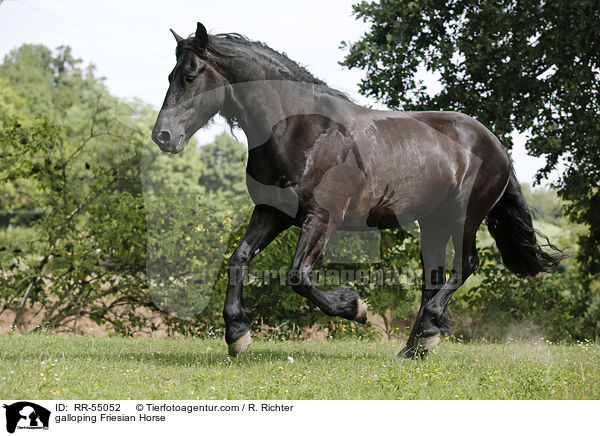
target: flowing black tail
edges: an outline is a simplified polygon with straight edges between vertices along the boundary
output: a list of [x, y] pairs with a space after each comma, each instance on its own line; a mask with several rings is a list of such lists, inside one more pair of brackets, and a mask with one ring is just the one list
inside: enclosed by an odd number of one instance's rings
[[[512, 170], [509, 182], [504, 193], [487, 217], [488, 230], [495, 240], [501, 253], [503, 262], [507, 268], [518, 276], [533, 276], [540, 272], [548, 272], [554, 270], [566, 256], [546, 239], [547, 244], [543, 246], [538, 244], [536, 236], [537, 231], [533, 228], [531, 214], [513, 170]], [[551, 254], [543, 250], [544, 246], [556, 252]]]

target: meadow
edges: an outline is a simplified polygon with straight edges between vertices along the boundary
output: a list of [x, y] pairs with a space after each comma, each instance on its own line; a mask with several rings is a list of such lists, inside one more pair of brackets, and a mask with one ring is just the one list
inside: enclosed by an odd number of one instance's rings
[[447, 338], [423, 360], [396, 360], [395, 356], [404, 342], [386, 342], [351, 339], [337, 339], [326, 343], [303, 341], [255, 341], [247, 353], [239, 358], [228, 358], [224, 341], [217, 339], [96, 338], [84, 336], [61, 336], [45, 333], [24, 335], [11, 334], [0, 337], [0, 399], [324, 399], [600, 399], [600, 346], [591, 342], [572, 344], [551, 344], [546, 341], [498, 343], [461, 343]]

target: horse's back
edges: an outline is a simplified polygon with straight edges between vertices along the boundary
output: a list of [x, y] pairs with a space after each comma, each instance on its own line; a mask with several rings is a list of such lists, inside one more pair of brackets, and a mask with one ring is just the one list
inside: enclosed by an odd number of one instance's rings
[[483, 158], [487, 157], [507, 158], [506, 153], [500, 142], [488, 129], [475, 119], [459, 112], [447, 111], [415, 111], [411, 112], [397, 111], [370, 111], [365, 117], [369, 132], [379, 140], [384, 139], [379, 145], [405, 146], [426, 149], [438, 144], [442, 145], [450, 155], [459, 152], [474, 153]]
[[510, 160], [499, 140], [482, 124], [470, 116], [457, 112], [435, 111], [411, 112], [389, 111], [372, 111], [363, 124], [362, 145], [363, 155], [374, 157], [373, 166], [380, 172], [386, 169], [396, 173], [400, 169], [410, 172], [421, 172], [442, 177], [449, 177], [457, 184], [469, 172], [477, 171], [480, 167], [495, 166], [506, 180], [510, 171]]

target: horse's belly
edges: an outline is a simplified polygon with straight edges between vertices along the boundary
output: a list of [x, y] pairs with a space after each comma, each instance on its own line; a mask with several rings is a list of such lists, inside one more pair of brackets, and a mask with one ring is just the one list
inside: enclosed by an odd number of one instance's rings
[[437, 189], [433, 191], [422, 185], [413, 190], [401, 189], [393, 189], [383, 190], [383, 194], [378, 197], [372, 197], [370, 202], [365, 201], [348, 210], [342, 223], [342, 228], [348, 230], [363, 230], [376, 228], [380, 229], [393, 228], [405, 225], [424, 216], [428, 215], [441, 208], [448, 198], [448, 191], [444, 189]]

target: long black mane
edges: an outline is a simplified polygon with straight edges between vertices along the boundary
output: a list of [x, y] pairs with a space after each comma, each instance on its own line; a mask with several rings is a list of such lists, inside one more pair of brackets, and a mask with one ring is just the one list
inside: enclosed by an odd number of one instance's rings
[[177, 58], [185, 50], [190, 50], [206, 60], [207, 53], [222, 58], [232, 58], [243, 55], [257, 59], [267, 63], [276, 70], [281, 80], [289, 80], [299, 82], [316, 84], [322, 86], [321, 90], [335, 97], [350, 101], [352, 100], [344, 93], [330, 87], [322, 80], [317, 78], [304, 67], [287, 57], [285, 53], [278, 52], [262, 42], [252, 40], [238, 33], [222, 33], [208, 36], [208, 43], [205, 50], [200, 51], [194, 43], [194, 34], [178, 43], [176, 51]]

